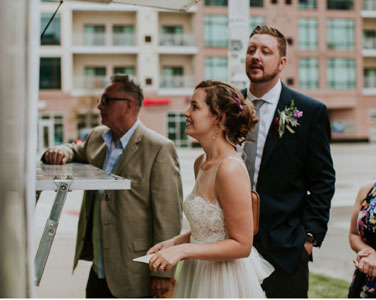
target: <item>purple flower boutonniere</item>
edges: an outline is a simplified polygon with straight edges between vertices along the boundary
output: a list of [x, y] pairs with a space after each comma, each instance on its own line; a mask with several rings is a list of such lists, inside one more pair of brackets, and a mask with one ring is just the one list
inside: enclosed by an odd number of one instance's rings
[[275, 130], [275, 135], [277, 131], [280, 139], [283, 135], [286, 128], [291, 134], [295, 133], [294, 129], [292, 128], [299, 126], [299, 119], [303, 117], [303, 112], [298, 110], [295, 106], [294, 101], [295, 100], [291, 100], [290, 106], [285, 108], [282, 112], [278, 110], [278, 115], [273, 121], [274, 126]]

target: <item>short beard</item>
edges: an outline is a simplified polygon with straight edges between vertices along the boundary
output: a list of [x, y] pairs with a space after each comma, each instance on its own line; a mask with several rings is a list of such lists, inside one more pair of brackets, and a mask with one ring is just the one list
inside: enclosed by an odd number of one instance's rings
[[247, 73], [248, 77], [252, 83], [263, 83], [271, 81], [279, 74], [279, 70], [280, 69], [276, 68], [273, 73], [264, 75], [263, 77], [255, 79], [252, 79], [250, 74]]

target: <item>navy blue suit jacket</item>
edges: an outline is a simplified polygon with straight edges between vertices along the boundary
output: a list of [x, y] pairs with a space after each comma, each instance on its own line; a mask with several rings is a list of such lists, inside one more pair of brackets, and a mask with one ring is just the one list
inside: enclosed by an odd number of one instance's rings
[[[282, 90], [273, 121], [278, 115], [278, 110], [283, 111], [293, 99], [297, 109], [303, 111], [303, 115], [299, 120], [300, 126], [294, 128], [295, 133], [291, 133], [286, 129], [283, 136], [279, 137], [276, 127], [272, 124], [268, 133], [263, 152], [256, 189], [260, 196], [260, 217], [259, 232], [255, 237], [255, 245], [262, 254], [273, 263], [275, 267], [291, 273], [295, 272], [303, 254], [306, 233], [312, 233], [320, 246], [326, 234], [331, 202], [334, 193], [335, 175], [330, 150], [330, 138], [331, 134], [328, 114], [326, 106], [322, 103], [316, 100], [291, 89], [282, 83]], [[246, 99], [247, 89], [243, 89], [242, 92]]]

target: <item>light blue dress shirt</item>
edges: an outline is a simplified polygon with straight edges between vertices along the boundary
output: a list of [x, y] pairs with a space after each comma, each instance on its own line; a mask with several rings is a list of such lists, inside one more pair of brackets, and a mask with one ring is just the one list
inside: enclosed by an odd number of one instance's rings
[[[105, 278], [104, 268], [103, 261], [103, 245], [101, 219], [101, 201], [104, 194], [104, 190], [99, 190], [97, 193], [96, 199], [94, 203], [93, 216], [93, 231], [92, 235], [93, 249], [93, 267], [97, 274], [99, 278]], [[134, 124], [118, 141], [115, 146], [112, 133], [110, 129], [104, 132], [102, 136], [107, 146], [106, 157], [102, 168], [106, 173], [111, 173], [116, 165], [133, 134], [136, 129], [140, 123], [138, 119]]]

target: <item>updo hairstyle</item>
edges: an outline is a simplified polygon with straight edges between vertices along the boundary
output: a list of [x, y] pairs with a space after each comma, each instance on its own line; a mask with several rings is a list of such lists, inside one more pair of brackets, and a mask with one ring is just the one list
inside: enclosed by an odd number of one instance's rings
[[[246, 102], [242, 94], [239, 90], [232, 86], [223, 82], [217, 81], [207, 80], [199, 83], [195, 88], [195, 90], [202, 88], [206, 94], [205, 101], [213, 115], [215, 115], [223, 126], [223, 133], [226, 139], [233, 145], [241, 145], [246, 139], [248, 132], [254, 130], [256, 123], [257, 125], [258, 119], [254, 106], [251, 104]], [[224, 121], [222, 119], [224, 113]]]

